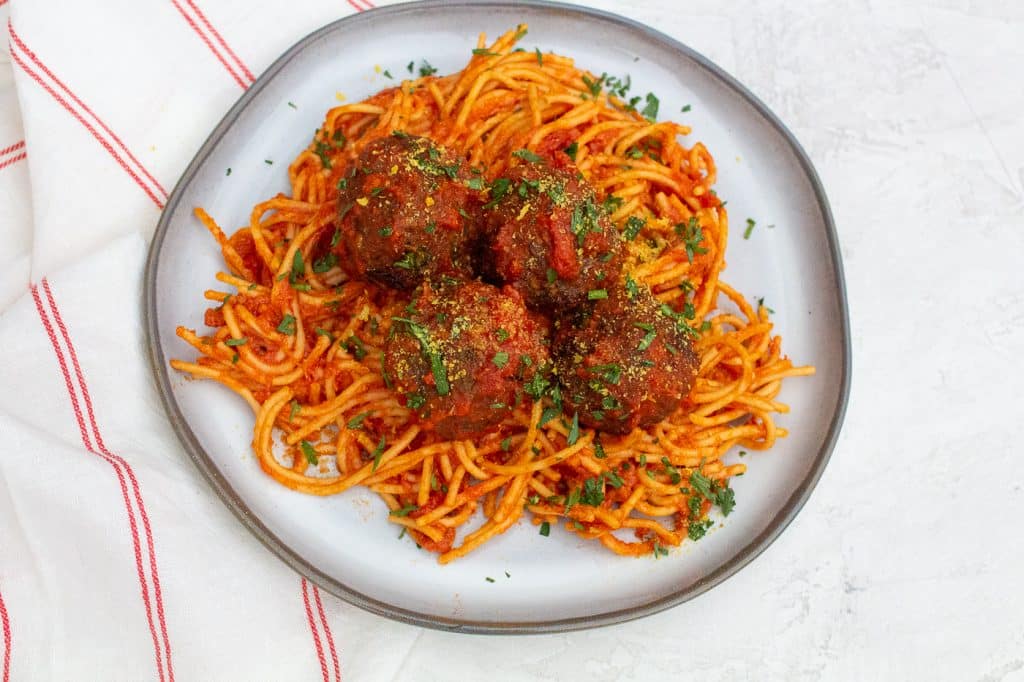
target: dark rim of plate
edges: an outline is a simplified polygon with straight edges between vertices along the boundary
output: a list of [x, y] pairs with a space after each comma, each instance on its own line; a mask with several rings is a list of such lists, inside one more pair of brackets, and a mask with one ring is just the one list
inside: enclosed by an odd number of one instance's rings
[[[565, 632], [619, 623], [651, 615], [693, 599], [731, 577], [769, 547], [795, 518], [822, 475], [836, 443], [847, 405], [851, 372], [851, 356], [848, 308], [838, 238], [826, 194], [812, 163], [792, 133], [770, 109], [737, 80], [696, 51], [644, 24], [604, 11], [541, 0], [510, 2], [503, 0], [426, 0], [379, 8], [339, 19], [309, 34], [281, 55], [252, 85], [229, 110], [204, 143], [179, 180], [161, 216], [149, 250], [145, 271], [143, 304], [149, 359], [163, 405], [182, 446], [225, 504], [260, 541], [296, 571], [343, 600], [375, 614], [409, 624], [447, 631], [477, 634], [528, 634]], [[829, 428], [808, 474], [764, 530], [713, 572], [669, 595], [638, 606], [587, 616], [531, 622], [500, 622], [463, 620], [420, 613], [385, 603], [354, 590], [317, 569], [272, 532], [250, 510], [219, 471], [190, 428], [173, 395], [156, 319], [156, 284], [159, 256], [172, 217], [185, 189], [221, 137], [269, 81], [306, 46], [343, 25], [364, 25], [369, 30], [378, 19], [409, 13], [481, 6], [510, 6], [544, 10], [553, 16], [582, 15], [643, 36], [647, 41], [661, 43], [692, 60], [752, 105], [787, 141], [811, 183], [824, 221], [835, 280], [843, 353], [838, 401]]]

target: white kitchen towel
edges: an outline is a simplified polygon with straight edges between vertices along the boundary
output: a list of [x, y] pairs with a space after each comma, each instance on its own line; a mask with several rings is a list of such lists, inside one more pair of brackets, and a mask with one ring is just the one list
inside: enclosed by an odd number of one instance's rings
[[394, 676], [418, 631], [358, 611], [319, 591], [281, 563], [249, 535], [215, 497], [180, 448], [160, 408], [144, 355], [139, 293], [147, 244], [170, 190], [207, 133], [239, 95], [282, 50], [318, 26], [371, 5], [367, 2], [292, 2], [256, 11], [251, 3], [186, 1], [85, 3], [13, 0], [0, 6], [8, 51], [0, 67], [0, 376], [0, 625], [0, 680], [174, 680], [387, 679]]

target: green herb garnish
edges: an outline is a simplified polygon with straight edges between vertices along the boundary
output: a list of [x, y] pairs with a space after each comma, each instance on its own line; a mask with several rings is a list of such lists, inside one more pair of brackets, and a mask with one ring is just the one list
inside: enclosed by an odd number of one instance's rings
[[403, 517], [408, 516], [411, 512], [415, 511], [420, 508], [416, 504], [411, 504], [402, 507], [400, 509], [389, 512], [389, 515], [397, 517]]
[[286, 313], [277, 327], [277, 331], [283, 334], [290, 335], [294, 335], [296, 330], [296, 318], [290, 314]]
[[302, 440], [300, 444], [303, 453], [307, 461], [312, 465], [318, 465], [318, 456], [312, 444], [308, 441]]

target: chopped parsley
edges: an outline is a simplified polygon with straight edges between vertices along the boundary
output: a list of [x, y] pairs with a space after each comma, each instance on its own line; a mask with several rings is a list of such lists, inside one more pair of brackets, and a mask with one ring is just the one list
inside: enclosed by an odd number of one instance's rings
[[645, 100], [646, 100], [646, 104], [641, 113], [642, 116], [653, 123], [657, 119], [659, 106], [660, 104], [659, 99], [652, 93], [647, 93]]
[[620, 488], [624, 485], [624, 481], [617, 474], [612, 471], [606, 471], [601, 474], [601, 477], [605, 479], [609, 485], [616, 489]]
[[635, 280], [633, 280], [629, 273], [626, 273], [624, 283], [625, 290], [629, 299], [634, 299], [639, 293], [639, 286]]
[[688, 528], [688, 536], [691, 540], [696, 541], [700, 540], [705, 536], [707, 531], [714, 523], [710, 520], [702, 521], [694, 521], [689, 523]]
[[689, 483], [690, 487], [707, 499], [713, 501], [712, 488], [712, 481], [696, 469], [690, 475]]
[[511, 183], [507, 178], [497, 178], [490, 186], [490, 201], [483, 206], [484, 209], [492, 209], [507, 193]]
[[719, 506], [724, 516], [728, 516], [732, 512], [735, 507], [735, 494], [733, 489], [729, 487], [725, 487], [718, 490], [716, 493], [715, 503]]
[[596, 477], [594, 478], [589, 478], [584, 481], [583, 489], [580, 498], [580, 503], [585, 505], [597, 507], [604, 501], [603, 477]]
[[291, 269], [289, 275], [289, 283], [294, 286], [298, 281], [302, 277], [305, 275], [305, 266], [301, 250], [297, 249], [294, 255]]
[[570, 446], [574, 445], [578, 440], [580, 436], [580, 432], [578, 412], [574, 414], [571, 426], [567, 438], [567, 444]]
[[539, 534], [546, 537], [550, 535], [550, 524], [547, 520], [540, 524]]
[[366, 357], [367, 353], [365, 346], [361, 339], [353, 335], [345, 341], [344, 345], [347, 351], [351, 354], [358, 360], [361, 360]]
[[317, 140], [314, 146], [314, 153], [319, 159], [323, 168], [330, 169], [333, 167], [328, 153], [330, 150], [330, 146], [324, 142]]
[[650, 323], [636, 322], [634, 326], [646, 332], [645, 335], [638, 345], [636, 350], [641, 351], [648, 349], [658, 334]]
[[623, 80], [619, 78], [605, 74], [602, 75], [609, 93], [621, 99], [625, 98], [631, 86], [631, 77], [627, 74]]
[[627, 221], [623, 233], [626, 240], [633, 241], [646, 224], [646, 219], [639, 218], [635, 216], [630, 216]]
[[507, 437], [500, 442], [500, 448], [505, 452], [509, 451], [511, 447], [511, 437]]
[[701, 227], [696, 217], [691, 217], [687, 223], [680, 223], [675, 226], [676, 233], [682, 237], [684, 241], [684, 246], [688, 260], [691, 264], [695, 254], [706, 254], [708, 250], [700, 245], [704, 238]]
[[747, 218], [746, 221], [747, 226], [744, 232], [743, 237], [746, 241], [749, 239], [756, 224], [755, 220], [751, 218]]
[[430, 76], [437, 72], [437, 69], [428, 62], [426, 60], [422, 60], [420, 66], [418, 70], [420, 77], [425, 77]]
[[447, 396], [450, 390], [446, 369], [441, 354], [433, 348], [427, 330], [421, 325], [408, 318], [393, 317], [392, 321], [404, 322], [412, 335], [420, 344], [422, 352], [426, 356], [430, 363], [435, 385], [435, 389], [440, 396]]
[[524, 148], [512, 152], [512, 155], [530, 163], [536, 163], [541, 161], [541, 157], [529, 150]]
[[538, 423], [538, 428], [541, 428], [553, 419], [561, 415], [561, 410], [556, 407], [548, 407], [544, 409]]
[[598, 209], [590, 199], [576, 206], [571, 217], [570, 231], [577, 237], [577, 246], [581, 247], [586, 239], [586, 235], [590, 232], [601, 232], [601, 227], [598, 221]]
[[420, 508], [414, 504], [409, 504], [411, 505], [406, 505], [399, 509], [391, 511], [389, 514], [396, 517], [403, 517], [408, 516], [411, 512], [415, 511]]
[[569, 146], [564, 149], [564, 152], [574, 161], [576, 161], [578, 150], [578, 143], [574, 140]]
[[327, 272], [337, 265], [337, 257], [335, 253], [329, 252], [313, 263], [313, 271], [319, 274]]
[[590, 79], [587, 75], [582, 75], [582, 80], [592, 96], [596, 97], [601, 93], [603, 82], [607, 74], [603, 74], [598, 80], [594, 81]]
[[692, 108], [690, 104], [686, 104], [688, 105], [683, 106], [680, 111], [683, 113], [687, 113], [687, 112], [691, 111]]
[[225, 340], [225, 344], [230, 347], [245, 345], [248, 341], [247, 337], [242, 337], [240, 338], [233, 338], [226, 341]]
[[402, 258], [394, 262], [394, 266], [411, 271], [419, 270], [426, 265], [428, 258], [427, 254], [417, 251], [409, 251], [404, 254]]
[[282, 318], [281, 322], [276, 329], [280, 333], [288, 335], [294, 335], [296, 331], [296, 318], [290, 314], [286, 313]]
[[681, 480], [681, 476], [679, 472], [667, 457], [662, 457], [661, 461], [663, 465], [665, 473], [669, 475], [672, 484], [677, 485]]
[[371, 471], [375, 471], [379, 465], [384, 452], [386, 443], [383, 435], [371, 455], [373, 461], [373, 465]]
[[489, 50], [485, 48], [476, 48], [471, 51], [473, 55], [490, 57], [491, 56], [500, 56], [500, 54]]
[[571, 508], [575, 506], [579, 503], [581, 496], [581, 489], [577, 487], [572, 489], [565, 502], [564, 513], [567, 514]]
[[620, 197], [610, 194], [604, 200], [602, 206], [606, 213], [611, 214], [620, 208], [625, 201]]
[[499, 328], [495, 330], [495, 335], [499, 342], [503, 342], [507, 340], [510, 336], [509, 332], [503, 328]]
[[606, 289], [594, 289], [588, 291], [588, 300], [600, 300], [608, 298], [608, 294]]
[[318, 465], [318, 456], [312, 444], [308, 441], [302, 440], [300, 444], [301, 445], [301, 449], [307, 461], [312, 465]]
[[599, 375], [605, 382], [616, 385], [620, 382], [622, 367], [616, 363], [607, 363], [609, 364], [595, 365], [588, 368], [589, 372]]
[[504, 351], [499, 351], [494, 354], [492, 359], [492, 363], [499, 368], [504, 368], [508, 364], [509, 358], [509, 354]]
[[352, 430], [357, 430], [362, 429], [362, 426], [365, 419], [372, 414], [372, 411], [367, 411], [357, 415], [349, 420], [347, 423], [347, 429]]
[[524, 391], [531, 397], [535, 399], [540, 399], [549, 388], [550, 382], [546, 379], [538, 372], [530, 380], [524, 384]]

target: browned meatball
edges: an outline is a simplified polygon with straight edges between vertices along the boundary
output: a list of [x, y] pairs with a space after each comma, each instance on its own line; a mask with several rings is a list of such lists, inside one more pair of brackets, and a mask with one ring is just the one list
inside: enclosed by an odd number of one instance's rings
[[565, 322], [556, 333], [552, 350], [556, 371], [562, 386], [563, 399], [578, 411], [580, 423], [599, 430], [621, 434], [656, 424], [677, 409], [692, 387], [698, 364], [692, 345], [693, 332], [684, 320], [670, 308], [658, 303], [647, 288], [630, 284], [629, 291], [619, 284], [576, 324]]
[[405, 290], [411, 290], [427, 276], [445, 274], [463, 276], [470, 275], [470, 246], [474, 234], [473, 221], [469, 217], [479, 205], [478, 193], [469, 186], [481, 183], [463, 161], [425, 138], [397, 133], [373, 142], [363, 150], [350, 172], [340, 183], [341, 192], [338, 200], [341, 242], [338, 248], [341, 263], [350, 276]]
[[510, 285], [519, 290], [530, 307], [550, 314], [576, 308], [585, 303], [592, 292], [601, 290], [616, 280], [621, 269], [621, 244], [617, 231], [595, 199], [594, 191], [575, 168], [567, 169], [535, 162], [517, 166], [504, 177], [492, 183], [490, 200], [483, 208], [483, 229], [480, 265], [484, 274], [495, 281]]
[[524, 386], [548, 361], [547, 337], [549, 325], [545, 318], [526, 309], [521, 298], [514, 290], [497, 288], [477, 281], [444, 280], [440, 282], [427, 281], [415, 292], [408, 316], [393, 318], [392, 332], [385, 345], [384, 366], [387, 378], [424, 425], [445, 439], [460, 439], [478, 435], [499, 424], [524, 397]]

